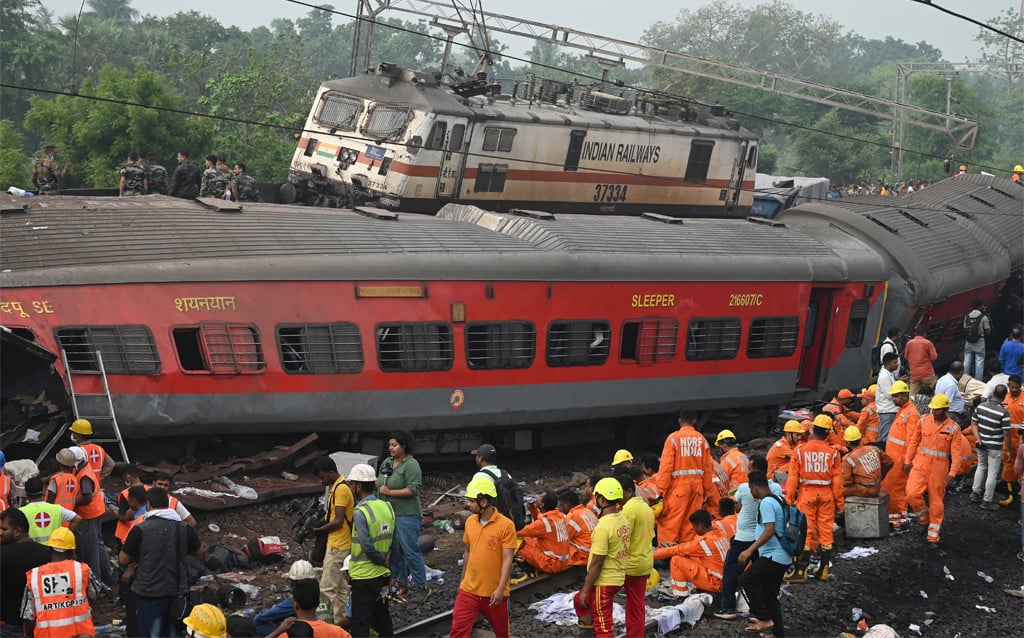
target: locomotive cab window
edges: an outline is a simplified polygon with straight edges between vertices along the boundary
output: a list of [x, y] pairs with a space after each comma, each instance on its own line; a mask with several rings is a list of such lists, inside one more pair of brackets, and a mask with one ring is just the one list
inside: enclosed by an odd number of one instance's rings
[[747, 357], [754, 358], [789, 357], [795, 352], [797, 346], [799, 333], [799, 318], [794, 316], [785, 316], [781, 317], [761, 317], [751, 320], [747, 349]]
[[106, 374], [157, 374], [160, 369], [160, 362], [152, 332], [144, 325], [116, 325], [112, 326], [89, 326], [59, 327], [55, 331], [58, 344], [66, 352], [69, 369], [77, 373], [100, 373], [100, 365], [96, 353], [100, 353]]
[[486, 127], [484, 130], [484, 136], [482, 149], [486, 151], [510, 152], [512, 147], [517, 130], [513, 128]]
[[607, 320], [560, 320], [551, 322], [548, 327], [546, 360], [549, 367], [583, 366], [602, 365], [606, 362], [609, 354], [611, 333], [610, 324]]
[[846, 347], [857, 347], [861, 346], [864, 340], [866, 330], [868, 311], [868, 302], [865, 300], [856, 300], [851, 305], [849, 322], [847, 328], [846, 343]]
[[443, 150], [445, 138], [447, 133], [447, 122], [443, 121], [435, 121], [432, 126], [425, 148], [428, 150]]
[[758, 152], [758, 148], [756, 145], [752, 145], [749, 149], [747, 155], [746, 164], [748, 168], [752, 168], [756, 166], [756, 161]]
[[726, 318], [696, 318], [690, 321], [687, 334], [686, 357], [690, 361], [711, 360], [726, 360], [735, 358], [738, 351], [741, 333], [741, 326], [739, 318], [733, 317]]
[[676, 352], [678, 328], [678, 320], [670, 318], [646, 318], [638, 320], [629, 320], [623, 324], [620, 346], [620, 359], [624, 362], [636, 363], [640, 365], [648, 365], [671, 361], [674, 357]]
[[464, 143], [465, 133], [465, 124], [455, 124], [452, 128], [451, 134], [449, 138], [447, 149], [450, 152], [461, 152]]
[[478, 166], [476, 179], [474, 183], [474, 192], [503, 192], [507, 176], [508, 168], [507, 164], [497, 164], [483, 163]]
[[503, 321], [488, 323], [469, 323], [466, 328], [466, 349], [467, 365], [472, 369], [484, 370], [529, 368], [532, 364], [535, 356], [536, 330], [534, 324], [524, 321]]
[[564, 164], [563, 170], [569, 172], [578, 170], [583, 147], [587, 132], [584, 130], [575, 130], [570, 132], [570, 139]]
[[368, 137], [375, 138], [380, 140], [395, 139], [401, 135], [405, 127], [409, 112], [408, 108], [386, 104], [375, 104], [371, 109], [362, 133]]
[[689, 156], [684, 177], [686, 182], [705, 183], [709, 171], [714, 142], [705, 140], [694, 140], [691, 144]]
[[179, 360], [183, 371], [190, 373], [202, 373], [219, 375], [236, 374], [261, 374], [266, 367], [258, 330], [255, 325], [214, 322], [205, 322], [195, 326], [180, 326], [172, 328], [172, 335]]
[[362, 370], [364, 362], [362, 345], [358, 328], [354, 323], [344, 322], [298, 325], [282, 325], [277, 327], [277, 338], [282, 367], [290, 374], [324, 374], [357, 373]]
[[316, 123], [327, 128], [350, 131], [355, 129], [359, 116], [362, 112], [363, 104], [362, 100], [337, 94], [328, 93], [322, 96], [320, 108], [315, 118]]
[[449, 324], [436, 322], [422, 322], [420, 323], [388, 323], [378, 324], [375, 330], [379, 368], [385, 372], [413, 372], [450, 370], [453, 364], [454, 356], [452, 328]]

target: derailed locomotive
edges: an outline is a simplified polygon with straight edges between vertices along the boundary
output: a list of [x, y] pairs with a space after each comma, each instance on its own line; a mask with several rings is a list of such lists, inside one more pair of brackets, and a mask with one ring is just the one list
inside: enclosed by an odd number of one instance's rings
[[554, 213], [638, 214], [652, 212], [684, 217], [745, 217], [751, 209], [758, 144], [756, 136], [729, 117], [722, 106], [666, 97], [628, 99], [597, 90], [544, 79], [513, 84], [508, 93], [480, 78], [449, 87], [441, 85], [437, 76], [382, 64], [371, 74], [326, 82], [320, 87], [292, 160], [283, 199], [329, 206], [365, 204], [404, 211], [433, 213], [448, 203], [474, 204], [497, 212], [527, 207]]

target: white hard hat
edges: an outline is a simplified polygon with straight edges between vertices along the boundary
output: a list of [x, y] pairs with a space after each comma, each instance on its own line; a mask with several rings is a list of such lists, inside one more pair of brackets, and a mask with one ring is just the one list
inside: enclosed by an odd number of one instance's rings
[[341, 569], [342, 572], [348, 572], [350, 567], [351, 558], [351, 554], [344, 559]]
[[358, 464], [353, 466], [346, 480], [357, 482], [376, 482], [377, 478], [374, 470], [369, 464]]
[[295, 581], [301, 580], [316, 579], [316, 575], [312, 564], [306, 560], [297, 560], [292, 565], [288, 573], [288, 579]]

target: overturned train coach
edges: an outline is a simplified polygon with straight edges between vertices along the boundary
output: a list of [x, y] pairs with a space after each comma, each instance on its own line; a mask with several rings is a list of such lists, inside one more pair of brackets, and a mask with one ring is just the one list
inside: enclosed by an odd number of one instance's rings
[[435, 76], [383, 64], [374, 73], [326, 82], [320, 87], [292, 160], [288, 182], [280, 189], [283, 203], [302, 202], [328, 206], [363, 204], [412, 212], [435, 212], [447, 203], [471, 204], [495, 211], [534, 207], [556, 213], [638, 214], [652, 212], [683, 216], [743, 218], [752, 208], [758, 138], [727, 115], [722, 106], [669, 97], [635, 100], [545, 79], [514, 84], [507, 93], [481, 79], [443, 87]]
[[[944, 181], [907, 198], [824, 202], [785, 211], [778, 220], [688, 220], [659, 216], [594, 216], [517, 211], [501, 213], [452, 204], [435, 216], [362, 208], [353, 210], [174, 199], [158, 196], [111, 199], [38, 197], [0, 219], [0, 318], [14, 333], [66, 358], [74, 392], [103, 395], [104, 370], [119, 423], [127, 437], [298, 431], [342, 432], [372, 438], [397, 428], [458, 434], [436, 438], [439, 446], [463, 446], [474, 432], [517, 447], [566, 444], [600, 432], [592, 421], [669, 414], [686, 405], [704, 411], [771, 407], [829, 397], [838, 387], [859, 387], [868, 379], [871, 348], [884, 325], [948, 325], [977, 295], [994, 302], [1022, 265], [1024, 190], [998, 178], [972, 176]], [[939, 348], [957, 348], [955, 331], [942, 330]]]

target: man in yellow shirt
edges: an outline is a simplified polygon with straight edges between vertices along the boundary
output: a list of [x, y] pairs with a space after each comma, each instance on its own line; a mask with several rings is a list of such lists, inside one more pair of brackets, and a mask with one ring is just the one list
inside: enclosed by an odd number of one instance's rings
[[636, 495], [636, 475], [642, 476], [642, 471], [638, 469], [629, 473], [619, 473], [616, 478], [623, 488], [623, 496], [625, 503], [622, 508], [622, 514], [628, 522], [631, 529], [624, 583], [626, 594], [626, 638], [643, 638], [646, 619], [645, 595], [648, 579], [653, 569], [653, 556], [652, 545], [654, 536], [655, 518], [651, 508], [642, 497]]
[[513, 522], [499, 512], [494, 505], [497, 495], [497, 490], [492, 480], [485, 477], [475, 477], [466, 487], [466, 503], [472, 514], [465, 522], [463, 540], [466, 546], [464, 553], [462, 578], [453, 608], [450, 638], [468, 638], [478, 617], [482, 615], [489, 621], [496, 638], [510, 638], [508, 597], [510, 592], [509, 585], [514, 553], [518, 543]]
[[614, 633], [613, 610], [613, 597], [622, 587], [625, 581], [627, 560], [630, 552], [631, 527], [628, 521], [617, 508], [624, 496], [621, 484], [614, 478], [607, 477], [599, 480], [594, 487], [595, 501], [601, 511], [599, 521], [592, 534], [591, 550], [585, 582], [573, 599], [575, 610], [578, 617], [578, 627], [582, 630], [593, 630], [594, 638], [610, 638]]
[[314, 472], [323, 485], [328, 488], [326, 511], [326, 523], [311, 530], [309, 534], [313, 536], [322, 533], [327, 533], [327, 546], [320, 583], [320, 588], [324, 595], [331, 601], [335, 624], [340, 625], [346, 617], [351, 589], [348, 582], [342, 573], [342, 565], [351, 552], [352, 534], [351, 526], [354, 507], [354, 497], [350, 488], [343, 477], [339, 475], [335, 462], [330, 457], [320, 457], [314, 466]]

